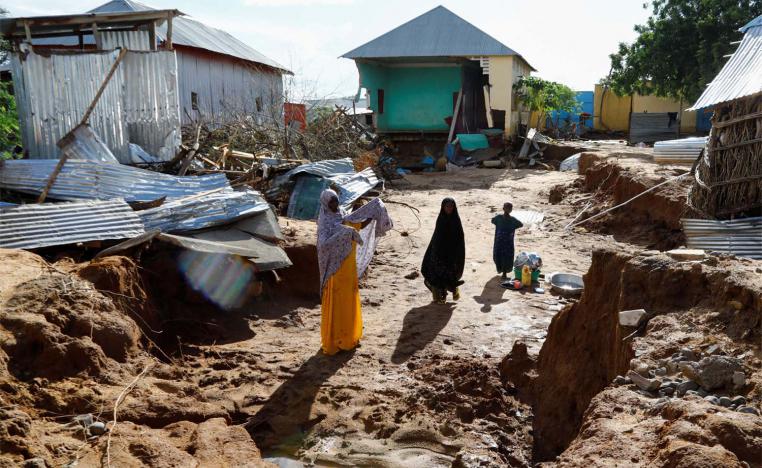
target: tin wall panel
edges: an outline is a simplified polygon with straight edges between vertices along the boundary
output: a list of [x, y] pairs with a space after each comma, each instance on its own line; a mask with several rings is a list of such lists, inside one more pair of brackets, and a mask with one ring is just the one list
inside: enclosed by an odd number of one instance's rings
[[[176, 59], [173, 51], [140, 52], [131, 50], [125, 57], [110, 81], [90, 117], [89, 124], [121, 163], [130, 163], [129, 142], [137, 144], [164, 162], [173, 158], [181, 142]], [[61, 153], [56, 143], [78, 124], [116, 58], [118, 51], [102, 52], [54, 53], [43, 55], [29, 52], [23, 60], [16, 53], [12, 58], [14, 85], [17, 95], [23, 145], [30, 159], [57, 159]]]
[[101, 32], [102, 48], [108, 50], [119, 48], [124, 48], [135, 51], [147, 51], [151, 50], [149, 32], [145, 30], [131, 31], [110, 31], [106, 30]]
[[[29, 52], [22, 61], [17, 53], [11, 57], [15, 90], [16, 90], [23, 146], [30, 159], [56, 159], [61, 155], [56, 143], [79, 123], [116, 58], [118, 51], [56, 54], [43, 55]], [[122, 108], [122, 94], [124, 74], [115, 73], [91, 114], [89, 124], [120, 161], [129, 161], [129, 152], [126, 125]]]

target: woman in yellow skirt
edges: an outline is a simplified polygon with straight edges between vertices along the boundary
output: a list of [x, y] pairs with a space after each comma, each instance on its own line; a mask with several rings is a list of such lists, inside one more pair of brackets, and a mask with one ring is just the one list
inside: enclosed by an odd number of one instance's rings
[[360, 223], [352, 223], [346, 222], [340, 211], [338, 195], [332, 190], [326, 190], [321, 194], [320, 201], [321, 206], [318, 221], [318, 230], [317, 247], [321, 281], [322, 308], [321, 335], [323, 352], [331, 356], [341, 350], [351, 350], [357, 346], [362, 335], [362, 315], [360, 302], [356, 253], [357, 245], [363, 243], [358, 231], [374, 220], [369, 218]]

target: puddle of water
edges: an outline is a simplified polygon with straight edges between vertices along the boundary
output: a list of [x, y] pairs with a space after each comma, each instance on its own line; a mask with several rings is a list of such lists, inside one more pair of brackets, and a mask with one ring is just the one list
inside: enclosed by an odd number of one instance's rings
[[276, 456], [272, 457], [264, 457], [265, 461], [276, 465], [280, 468], [304, 468], [308, 466], [296, 458], [292, 458], [283, 456]]

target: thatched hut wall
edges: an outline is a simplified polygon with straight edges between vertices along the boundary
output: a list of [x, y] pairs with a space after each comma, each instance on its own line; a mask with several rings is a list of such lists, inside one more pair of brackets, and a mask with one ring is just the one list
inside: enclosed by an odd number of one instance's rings
[[713, 219], [729, 219], [746, 216], [762, 216], [762, 92], [754, 95], [732, 101], [715, 106], [710, 135], [706, 150], [696, 168], [695, 181], [688, 198], [689, 204], [706, 218]]

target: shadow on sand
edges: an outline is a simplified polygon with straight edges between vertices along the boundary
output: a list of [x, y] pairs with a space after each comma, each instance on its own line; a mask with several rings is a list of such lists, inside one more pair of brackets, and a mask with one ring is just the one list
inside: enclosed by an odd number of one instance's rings
[[286, 438], [305, 433], [312, 427], [323, 419], [326, 415], [317, 415], [310, 419], [311, 409], [320, 389], [325, 382], [353, 358], [356, 350], [344, 351], [332, 356], [325, 355], [321, 349], [302, 364], [292, 377], [282, 383], [265, 402], [264, 406], [245, 423], [245, 427], [260, 447], [270, 447], [283, 442]]
[[499, 275], [489, 280], [485, 285], [480, 295], [472, 297], [477, 303], [482, 305], [480, 311], [486, 313], [491, 312], [493, 306], [507, 302], [509, 301], [503, 297], [507, 290], [501, 286], [501, 282], [503, 281]]
[[434, 340], [449, 321], [455, 308], [455, 304], [431, 304], [411, 309], [403, 319], [403, 327], [391, 358], [392, 363], [401, 364], [405, 362], [414, 354], [425, 347]]

